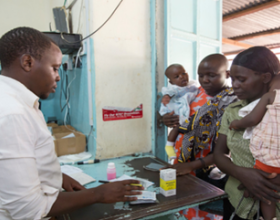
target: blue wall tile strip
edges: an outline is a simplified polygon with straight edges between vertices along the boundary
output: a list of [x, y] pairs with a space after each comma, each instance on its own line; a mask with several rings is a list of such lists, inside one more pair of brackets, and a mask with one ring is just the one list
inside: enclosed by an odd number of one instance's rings
[[152, 85], [152, 103], [151, 107], [152, 113], [152, 121], [151, 130], [152, 128], [151, 136], [152, 152], [154, 156], [156, 153], [156, 126], [156, 99], [157, 95], [156, 80], [156, 31], [155, 27], [156, 13], [155, 15], [156, 9], [156, 1], [154, 0], [150, 0], [150, 35], [151, 55], [151, 73], [152, 81], [151, 79]]

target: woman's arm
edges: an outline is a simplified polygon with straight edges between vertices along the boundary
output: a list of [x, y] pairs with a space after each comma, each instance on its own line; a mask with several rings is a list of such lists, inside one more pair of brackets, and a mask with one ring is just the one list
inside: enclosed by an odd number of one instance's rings
[[193, 161], [184, 163], [180, 163], [170, 166], [170, 168], [176, 169], [177, 176], [185, 175], [190, 173], [195, 170], [206, 167], [210, 165], [214, 164], [214, 159], [213, 154], [210, 154], [205, 157], [198, 160]]
[[280, 199], [280, 195], [272, 190], [280, 191], [280, 186], [274, 184], [270, 181], [268, 179], [275, 177], [275, 174], [270, 174], [263, 171], [251, 168], [247, 168], [238, 166], [233, 163], [232, 162], [229, 156], [229, 150], [227, 146], [227, 136], [223, 134], [219, 134], [216, 146], [214, 152], [214, 161], [215, 163], [221, 171], [239, 180], [249, 192], [253, 196], [265, 202], [269, 203], [269, 201], [273, 201], [278, 202]]
[[252, 111], [252, 112], [247, 115], [241, 119], [239, 120], [234, 120], [230, 125], [230, 129], [232, 128], [236, 130], [243, 129], [254, 126], [260, 123], [265, 114], [267, 109], [266, 107], [268, 104], [272, 104], [275, 97], [275, 92], [269, 92], [265, 94], [264, 94], [261, 99]]
[[230, 175], [234, 176], [233, 172], [234, 174], [235, 169], [238, 169], [238, 166], [234, 165], [231, 161], [229, 154], [229, 150], [226, 143], [227, 143], [227, 136], [223, 134], [219, 134], [218, 138], [214, 151], [213, 156], [214, 154], [214, 162], [222, 172], [226, 173]]

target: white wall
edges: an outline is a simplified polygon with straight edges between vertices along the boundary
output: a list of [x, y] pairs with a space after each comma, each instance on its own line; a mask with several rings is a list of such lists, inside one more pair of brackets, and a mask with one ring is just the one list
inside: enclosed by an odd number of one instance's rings
[[[1, 18], [0, 36], [13, 28], [21, 26], [25, 26], [32, 27], [41, 31], [49, 31], [49, 23], [51, 23], [52, 30], [55, 31], [55, 25], [53, 15], [52, 8], [57, 7], [62, 7], [64, 3], [64, 0], [4, 0], [0, 0], [0, 20]], [[74, 18], [73, 22], [74, 28], [75, 33], [78, 29], [80, 34], [85, 31], [84, 12], [84, 7], [82, 7], [82, 12], [80, 21], [80, 28], [78, 28], [79, 21], [80, 7], [83, 0], [78, 0], [73, 8], [72, 13]], [[73, 1], [68, 0], [66, 6], [66, 7]]]
[[[108, 23], [98, 32], [93, 36], [96, 71], [96, 99], [97, 133], [98, 151], [97, 155], [101, 158], [119, 156], [136, 152], [146, 152], [151, 150], [151, 81], [150, 28], [149, 1], [137, 0], [124, 1]], [[102, 118], [102, 106], [136, 107], [142, 103], [144, 118], [128, 120], [103, 122]], [[96, 1], [93, 1], [93, 29], [97, 28], [103, 23], [118, 4], [119, 0], [101, 1]]]
[[25, 0], [10, 0], [8, 1], [4, 0], [0, 0], [0, 17], [1, 21], [0, 36], [1, 36], [5, 33], [13, 28], [21, 26], [27, 26], [35, 28], [41, 31], [49, 31], [49, 22], [53, 22], [52, 14], [48, 12], [51, 10], [50, 5], [51, 1]]
[[[97, 151], [97, 158], [107, 158], [120, 156], [138, 152], [146, 152], [151, 150], [151, 123], [152, 119], [151, 110], [151, 71], [150, 48], [150, 5], [149, 0], [124, 0], [117, 11], [104, 27], [95, 34], [92, 38], [94, 42], [95, 78], [93, 76], [93, 82], [96, 89], [96, 96], [93, 98], [96, 104]], [[52, 8], [62, 6], [65, 0], [0, 0], [0, 17], [1, 23], [0, 34], [1, 36], [9, 30], [19, 26], [27, 26], [35, 28], [41, 31], [49, 31], [49, 22], [51, 22], [54, 30], [54, 22], [52, 12]], [[119, 2], [119, 0], [90, 0], [89, 8], [85, 9], [85, 0], [83, 0], [83, 6], [81, 7], [82, 0], [78, 0], [74, 7], [72, 12], [74, 28], [75, 33], [77, 30], [85, 36], [85, 10], [90, 10], [90, 31], [97, 29], [109, 16]], [[129, 120], [104, 122], [102, 119], [102, 107], [106, 106], [135, 107], [142, 103], [144, 114], [143, 119], [133, 119]], [[80, 9], [82, 10], [81, 18], [79, 23]], [[66, 6], [73, 1], [68, 0]]]

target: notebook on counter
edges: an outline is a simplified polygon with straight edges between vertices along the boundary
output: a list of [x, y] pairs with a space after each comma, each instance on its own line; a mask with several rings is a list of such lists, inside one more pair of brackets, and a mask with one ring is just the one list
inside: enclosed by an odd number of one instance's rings
[[74, 179], [82, 185], [85, 185], [92, 182], [96, 181], [95, 179], [88, 175], [82, 172], [77, 172], [79, 173], [74, 173], [67, 176], [69, 176]]
[[68, 165], [64, 165], [60, 167], [62, 172], [63, 173], [69, 176], [77, 181], [82, 185], [85, 185], [91, 182], [97, 181], [95, 179], [90, 176], [86, 174], [80, 169], [76, 167]]

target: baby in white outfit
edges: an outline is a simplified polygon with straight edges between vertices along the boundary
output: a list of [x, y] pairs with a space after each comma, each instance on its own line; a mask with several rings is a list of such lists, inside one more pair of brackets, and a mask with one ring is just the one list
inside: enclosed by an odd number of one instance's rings
[[[179, 119], [180, 124], [189, 118], [190, 110], [190, 104], [195, 98], [198, 93], [198, 87], [195, 81], [189, 81], [189, 77], [185, 70], [183, 66], [179, 64], [172, 64], [166, 69], [165, 74], [169, 81], [170, 85], [167, 87], [163, 87], [162, 90], [163, 97], [161, 107], [159, 112], [161, 116], [174, 111], [175, 115], [179, 115], [180, 121]], [[178, 126], [172, 129], [168, 136], [168, 140], [165, 147], [167, 155], [170, 159], [177, 158], [173, 147], [176, 139], [178, 135]]]

